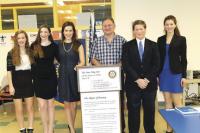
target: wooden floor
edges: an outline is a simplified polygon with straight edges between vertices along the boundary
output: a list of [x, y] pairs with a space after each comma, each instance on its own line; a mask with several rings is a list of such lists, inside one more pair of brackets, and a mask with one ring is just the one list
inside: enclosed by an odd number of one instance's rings
[[[18, 127], [17, 122], [15, 116], [13, 103], [6, 103], [5, 105], [5, 109], [7, 113], [6, 115], [5, 113], [2, 106], [0, 106], [0, 133], [18, 133]], [[68, 129], [65, 127], [67, 127], [66, 118], [63, 111], [63, 105], [59, 103], [55, 102], [56, 106], [55, 107], [56, 112], [55, 121], [55, 133], [68, 133]], [[165, 121], [163, 119], [160, 115], [158, 111], [158, 105], [156, 108], [156, 119], [155, 124], [156, 132], [159, 133], [164, 133], [166, 125]], [[42, 133], [42, 126], [39, 114], [37, 110], [38, 110], [37, 105], [35, 105], [35, 114], [34, 129], [35, 133]], [[77, 133], [82, 133], [81, 125], [81, 116], [80, 105], [78, 111], [78, 112], [76, 120], [76, 125], [75, 123]], [[127, 111], [125, 108], [126, 127], [126, 133], [129, 133], [127, 127]], [[142, 117], [141, 120], [141, 124], [140, 133], [144, 133], [144, 131], [142, 121]], [[25, 121], [27, 124], [27, 118], [25, 115]], [[141, 113], [142, 115], [142, 111], [141, 109]]]

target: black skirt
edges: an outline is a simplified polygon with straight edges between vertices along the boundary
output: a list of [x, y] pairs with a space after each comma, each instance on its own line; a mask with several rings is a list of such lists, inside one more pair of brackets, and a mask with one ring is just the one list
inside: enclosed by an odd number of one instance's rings
[[52, 99], [52, 98], [56, 97], [57, 93], [57, 77], [55, 76], [51, 76], [47, 78], [38, 77], [34, 77], [33, 83], [34, 85], [34, 89], [36, 97], [48, 100], [48, 99]]
[[12, 71], [12, 80], [15, 91], [13, 98], [16, 99], [26, 98], [33, 97], [34, 95], [34, 91], [32, 82], [32, 78], [31, 71], [29, 70], [21, 70], [17, 71]]

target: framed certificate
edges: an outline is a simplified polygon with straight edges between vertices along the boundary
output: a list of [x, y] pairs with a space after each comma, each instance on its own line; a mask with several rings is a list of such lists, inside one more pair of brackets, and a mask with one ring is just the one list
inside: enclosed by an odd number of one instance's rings
[[91, 92], [102, 91], [106, 91], [121, 90], [121, 68], [118, 66], [106, 66], [104, 67], [82, 67], [77, 70], [78, 74], [78, 83], [79, 91], [82, 92]]

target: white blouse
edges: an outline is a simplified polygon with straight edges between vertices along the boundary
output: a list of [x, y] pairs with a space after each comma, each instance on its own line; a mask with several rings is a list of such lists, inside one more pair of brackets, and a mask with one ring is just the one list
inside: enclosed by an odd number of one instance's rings
[[26, 54], [22, 54], [20, 55], [21, 57], [21, 64], [20, 65], [15, 67], [15, 69], [16, 71], [21, 70], [30, 70], [31, 68], [30, 59], [29, 61], [29, 56]]

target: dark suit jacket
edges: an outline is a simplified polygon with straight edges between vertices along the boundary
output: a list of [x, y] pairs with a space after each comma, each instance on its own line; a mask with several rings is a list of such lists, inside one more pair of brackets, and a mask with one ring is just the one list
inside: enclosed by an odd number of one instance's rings
[[[186, 78], [187, 61], [186, 54], [186, 38], [182, 36], [180, 36], [174, 35], [171, 41], [169, 51], [169, 59], [170, 67], [171, 71], [175, 74], [179, 74], [182, 73], [182, 77], [185, 78]], [[166, 52], [166, 35], [159, 37], [157, 42], [159, 50], [161, 62], [160, 60], [160, 73], [162, 70], [164, 65]]]
[[123, 45], [122, 62], [123, 68], [126, 74], [125, 89], [132, 91], [141, 90], [135, 81], [140, 78], [147, 78], [150, 82], [145, 90], [150, 90], [148, 91], [156, 90], [157, 88], [157, 78], [159, 70], [160, 61], [158, 49], [156, 43], [148, 39], [145, 39], [145, 44], [144, 48], [143, 61], [140, 60], [140, 58], [137, 43], [136, 39], [134, 39], [128, 42]]

